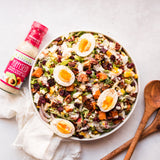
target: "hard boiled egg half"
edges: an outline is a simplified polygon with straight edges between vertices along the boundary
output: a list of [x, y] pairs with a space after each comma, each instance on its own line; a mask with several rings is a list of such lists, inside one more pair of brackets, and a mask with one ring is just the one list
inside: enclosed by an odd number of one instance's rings
[[118, 97], [118, 95], [116, 91], [112, 88], [108, 89], [107, 89], [103, 91], [100, 95], [98, 99], [97, 104], [99, 107], [101, 111], [106, 112], [107, 112], [113, 109], [116, 104]]
[[95, 46], [95, 39], [93, 35], [89, 33], [85, 33], [87, 34], [84, 34], [80, 37], [75, 49], [75, 50], [77, 54], [78, 55], [82, 57], [85, 57], [89, 55], [93, 50]]
[[68, 86], [72, 85], [73, 81], [74, 83], [75, 77], [75, 76], [73, 72], [66, 66], [61, 65], [57, 65], [54, 69], [53, 76], [56, 82], [61, 85], [64, 86]]
[[64, 119], [58, 118], [54, 119], [53, 120], [51, 123], [51, 126], [55, 134], [57, 134], [57, 135], [62, 137], [65, 138], [71, 137], [74, 133], [75, 132], [75, 128], [73, 124], [69, 121]]

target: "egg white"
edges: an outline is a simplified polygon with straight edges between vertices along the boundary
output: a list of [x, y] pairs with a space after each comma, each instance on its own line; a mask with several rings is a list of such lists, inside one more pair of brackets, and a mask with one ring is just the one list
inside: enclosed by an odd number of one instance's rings
[[[57, 83], [63, 86], [69, 86], [73, 84], [75, 79], [75, 76], [73, 72], [66, 66], [61, 65], [57, 65], [54, 69], [53, 76], [54, 78]], [[62, 69], [65, 70], [71, 74], [71, 80], [69, 82], [65, 82], [60, 79], [59, 80], [58, 74], [59, 76], [59, 73]]]
[[[103, 91], [100, 95], [98, 99], [97, 104], [99, 107], [101, 111], [106, 112], [110, 111], [111, 110], [115, 107], [116, 104], [118, 99], [118, 95], [116, 91], [112, 88], [108, 89], [107, 89]], [[111, 106], [108, 106], [110, 107], [106, 110], [105, 110], [102, 108], [104, 100], [105, 100], [107, 96], [109, 96], [113, 98], [113, 101]]]
[[[76, 54], [82, 57], [85, 57], [89, 55], [93, 50], [95, 46], [95, 39], [93, 35], [89, 33], [85, 33], [87, 34], [83, 34], [79, 39], [77, 44], [75, 48], [75, 52], [78, 53]], [[84, 52], [80, 52], [79, 49], [79, 45], [82, 39], [87, 39], [91, 44], [90, 49], [88, 51]]]
[[[75, 128], [73, 124], [69, 121], [64, 119], [58, 118], [56, 118], [52, 120], [51, 124], [51, 128], [54, 132], [56, 134], [61, 137], [66, 138], [70, 137], [74, 134], [75, 130]], [[71, 126], [71, 132], [68, 134], [63, 133], [58, 130], [57, 125], [60, 121], [62, 121], [68, 125], [70, 128]]]

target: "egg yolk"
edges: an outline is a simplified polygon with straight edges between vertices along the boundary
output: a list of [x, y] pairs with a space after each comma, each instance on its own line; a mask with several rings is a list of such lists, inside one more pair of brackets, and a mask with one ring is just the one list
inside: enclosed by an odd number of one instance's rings
[[59, 76], [58, 74], [59, 79], [63, 81], [64, 82], [69, 82], [70, 81], [72, 76], [71, 75], [67, 70], [62, 69], [61, 71], [60, 69]]
[[106, 96], [106, 98], [103, 102], [102, 108], [105, 110], [106, 110], [112, 105], [113, 101], [113, 97], [109, 96]]
[[62, 133], [67, 134], [71, 133], [71, 126], [70, 126], [64, 122], [60, 121], [61, 122], [57, 123], [57, 129]]
[[113, 73], [117, 74], [118, 72], [119, 74], [119, 69], [115, 67], [113, 71]]
[[86, 39], [82, 39], [79, 44], [79, 48], [78, 48], [80, 52], [85, 52], [89, 50], [91, 46], [91, 43]]

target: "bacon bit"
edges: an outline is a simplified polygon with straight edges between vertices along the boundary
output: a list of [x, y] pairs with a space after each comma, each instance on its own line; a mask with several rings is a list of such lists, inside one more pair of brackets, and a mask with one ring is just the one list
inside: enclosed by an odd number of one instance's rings
[[118, 120], [114, 120], [113, 122], [115, 125], [121, 123], [122, 120], [116, 119]]
[[91, 70], [91, 65], [90, 61], [86, 61], [88, 62], [85, 62], [83, 66], [85, 70]]
[[70, 112], [74, 110], [68, 106], [65, 106], [64, 108], [66, 112]]
[[69, 61], [68, 66], [73, 67], [75, 67], [76, 66], [76, 62], [70, 62]]
[[91, 111], [92, 109], [93, 111], [93, 106], [91, 104], [91, 100], [89, 99], [87, 99], [84, 104], [85, 107]]
[[79, 71], [77, 68], [72, 68], [73, 73], [76, 75], [80, 72]]
[[42, 77], [40, 76], [44, 73], [43, 72], [42, 68], [39, 68], [33, 72], [32, 75], [34, 77], [38, 77], [36, 78]]
[[90, 61], [90, 65], [91, 64], [95, 65], [99, 63], [98, 62], [96, 59], [92, 58]]
[[106, 113], [101, 111], [99, 111], [98, 114], [98, 118], [101, 120], [106, 120], [107, 118], [106, 117]]
[[86, 96], [82, 96], [82, 101], [84, 104], [87, 99], [87, 97]]
[[101, 93], [100, 90], [97, 90], [94, 95], [93, 94], [94, 99], [98, 99]]
[[92, 104], [90, 105], [92, 105], [94, 110], [96, 110], [96, 102], [94, 101], [90, 103]]
[[98, 75], [96, 75], [99, 80], [101, 80], [99, 79], [103, 80], [107, 79], [107, 75], [104, 73], [100, 73], [102, 72], [98, 73], [96, 74]]
[[66, 87], [66, 91], [74, 91], [74, 85], [73, 84], [70, 86]]
[[106, 86], [102, 86], [101, 90], [103, 91], [111, 87], [110, 86], [108, 83]]
[[84, 83], [89, 81], [88, 76], [85, 74], [80, 74], [77, 79], [78, 81]]
[[68, 103], [69, 103], [73, 100], [72, 99], [70, 94], [68, 95], [67, 96], [64, 100], [65, 101]]
[[95, 54], [95, 59], [100, 61], [105, 57], [99, 54]]
[[114, 118], [118, 118], [118, 111], [114, 110], [112, 111], [110, 111], [110, 113], [113, 119]]

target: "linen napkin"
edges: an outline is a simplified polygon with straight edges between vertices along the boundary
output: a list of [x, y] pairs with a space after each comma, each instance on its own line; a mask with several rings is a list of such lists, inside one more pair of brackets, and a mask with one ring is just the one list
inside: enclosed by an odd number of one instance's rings
[[64, 139], [60, 137], [55, 135], [51, 129], [45, 124], [42, 121], [38, 116], [35, 111], [32, 104], [27, 87], [24, 87], [20, 95], [12, 95], [3, 91], [0, 90], [0, 118], [6, 118], [8, 119], [13, 117], [16, 116], [16, 120], [18, 124], [19, 133], [18, 134], [13, 144], [16, 148], [24, 150], [26, 153], [33, 157], [37, 159], [44, 160], [78, 160], [80, 156], [81, 147], [79, 142], [67, 139]]

